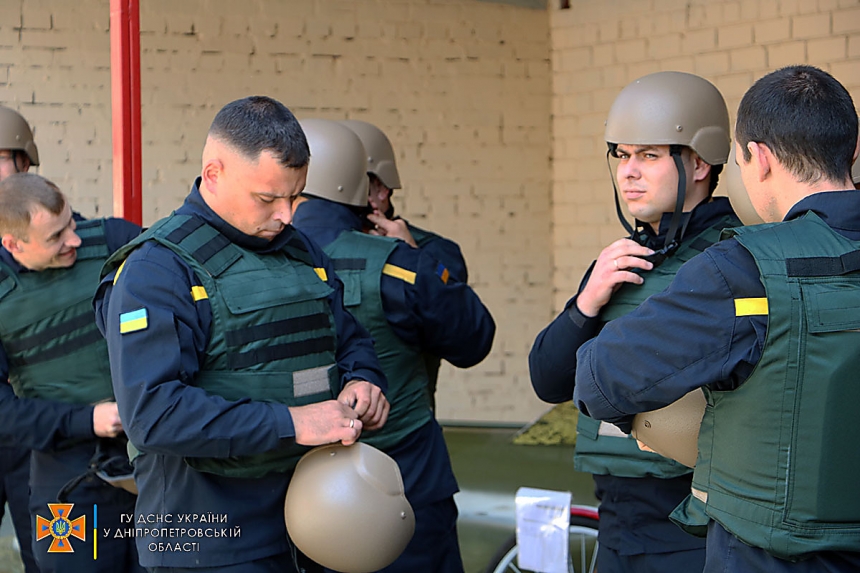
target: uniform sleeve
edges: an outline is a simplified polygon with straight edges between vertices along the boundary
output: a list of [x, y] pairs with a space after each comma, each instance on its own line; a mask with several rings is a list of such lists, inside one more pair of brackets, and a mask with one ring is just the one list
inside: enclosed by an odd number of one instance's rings
[[453, 280], [445, 267], [423, 249], [412, 249], [404, 243], [399, 243], [388, 259], [389, 268], [395, 270], [383, 274], [381, 285], [383, 304], [387, 320], [400, 338], [409, 343], [420, 346], [423, 350], [448, 361], [455, 366], [463, 368], [474, 366], [484, 359], [490, 352], [495, 334], [495, 324], [491, 315], [478, 296], [468, 285]]
[[443, 237], [435, 237], [420, 247], [445, 266], [453, 279], [463, 283], [468, 283], [468, 272], [465, 260], [460, 249], [459, 245], [452, 241]]
[[0, 381], [0, 408], [0, 437], [4, 442], [17, 444], [27, 448], [42, 451], [54, 450], [62, 446], [66, 441], [93, 438], [93, 406], [68, 404], [50, 400], [30, 398], [18, 398], [8, 382], [9, 366], [6, 352], [0, 344]]
[[730, 390], [742, 384], [760, 358], [767, 326], [766, 316], [736, 316], [734, 299], [764, 297], [765, 293], [753, 259], [736, 241], [730, 240], [718, 244], [684, 264], [667, 290], [649, 298], [634, 311], [607, 324], [597, 337], [583, 344], [578, 353], [574, 401], [580, 410], [597, 419], [624, 422], [633, 414], [666, 406], [696, 388], [707, 385], [718, 390]]
[[335, 290], [328, 296], [336, 327], [338, 344], [336, 358], [341, 376], [341, 388], [352, 380], [364, 380], [378, 386], [385, 392], [388, 388], [387, 380], [382, 370], [375, 352], [371, 335], [346, 309], [343, 302], [344, 285], [335, 272], [330, 258], [316, 244], [300, 231], [296, 231], [302, 238], [310, 253], [315, 265], [325, 269], [326, 282]]
[[541, 400], [551, 403], [562, 403], [572, 399], [574, 387], [577, 361], [576, 350], [595, 335], [598, 329], [598, 319], [583, 316], [576, 306], [576, 296], [566, 303], [564, 310], [543, 330], [539, 333], [529, 354], [529, 367], [531, 382], [536, 394]]
[[[200, 371], [200, 364], [208, 339], [211, 322], [211, 312], [207, 298], [194, 302], [190, 287], [199, 285], [191, 270], [170, 250], [149, 242], [129, 256], [114, 284], [110, 275], [100, 285], [96, 303], [98, 322], [108, 343], [114, 389], [121, 417], [130, 440], [139, 450], [182, 456], [221, 457], [256, 454], [275, 449], [286, 439], [291, 444], [295, 434], [288, 408], [284, 405], [253, 401], [247, 399], [231, 402], [191, 384]], [[124, 335], [119, 326], [126, 322]]]
[[105, 230], [108, 248], [111, 254], [139, 235], [142, 230], [140, 226], [120, 218], [109, 218], [105, 220]]

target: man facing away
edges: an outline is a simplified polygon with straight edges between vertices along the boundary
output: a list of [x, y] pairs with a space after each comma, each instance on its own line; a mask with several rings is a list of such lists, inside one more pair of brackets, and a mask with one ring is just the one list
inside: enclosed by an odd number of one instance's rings
[[[423, 249], [445, 266], [451, 277], [464, 284], [468, 283], [468, 269], [459, 245], [452, 240], [416, 226], [395, 214], [395, 208], [391, 200], [394, 189], [401, 189], [401, 178], [397, 168], [395, 152], [388, 138], [382, 130], [373, 124], [358, 120], [342, 120], [341, 123], [355, 133], [360, 139], [365, 149], [367, 158], [367, 171], [369, 178], [368, 203], [372, 211], [366, 215], [365, 230], [371, 234], [399, 238], [411, 246]], [[441, 361], [439, 357], [424, 353], [424, 359], [429, 379], [428, 390], [432, 407], [435, 412], [435, 397]]]
[[376, 349], [389, 384], [390, 416], [384, 429], [363, 434], [361, 440], [383, 450], [396, 461], [403, 476], [406, 496], [415, 511], [416, 531], [402, 556], [383, 570], [387, 573], [425, 571], [457, 573], [463, 571], [456, 529], [457, 509], [452, 495], [458, 490], [442, 432], [431, 411], [427, 390], [428, 374], [421, 356], [425, 351], [444, 358], [460, 368], [478, 364], [490, 351], [495, 331], [493, 318], [472, 289], [450, 277], [447, 268], [425, 250], [414, 248], [399, 240], [362, 234], [361, 214], [366, 207], [368, 179], [365, 173], [365, 151], [359, 138], [337, 122], [318, 119], [302, 120], [312, 153], [303, 201], [297, 204], [293, 224], [322, 246], [346, 284], [345, 305], [373, 335]]
[[[53, 183], [35, 174], [16, 173], [0, 181], [0, 342], [0, 377], [12, 383], [0, 385], [0, 434], [32, 449], [30, 480], [30, 514], [54, 519], [48, 503], [75, 503], [67, 519], [84, 515], [91, 526], [95, 522], [98, 505], [98, 523], [104, 530], [119, 527], [122, 515], [133, 512], [135, 495], [110, 485], [95, 473], [127, 468], [125, 440], [112, 391], [106, 344], [98, 332], [90, 302], [98, 284], [100, 268], [109, 255], [138, 234], [141, 228], [122, 219], [99, 219], [77, 222], [66, 198]], [[140, 571], [133, 540], [111, 538], [98, 543], [100, 559], [93, 562], [95, 541], [91, 531], [84, 531], [86, 539], [69, 539], [73, 553], [49, 551], [52, 539], [39, 527], [34, 538], [22, 540], [22, 545], [32, 542], [35, 556], [42, 572], [59, 571], [68, 567], [90, 571]]]
[[[727, 199], [711, 197], [730, 150], [729, 121], [725, 102], [716, 87], [701, 77], [681, 72], [659, 72], [639, 79], [625, 87], [614, 102], [608, 116], [605, 136], [610, 154], [617, 159], [615, 178], [622, 199], [637, 221], [635, 230], [623, 219], [616, 195], [619, 217], [631, 235], [604, 248], [582, 281], [579, 291], [566, 305], [561, 314], [537, 337], [529, 357], [532, 384], [539, 398], [556, 404], [572, 399], [577, 361], [576, 350], [621, 316], [637, 308], [650, 296], [666, 288], [682, 264], [716, 241], [723, 228], [738, 224]], [[704, 542], [675, 527], [668, 514], [690, 493], [691, 469], [660, 455], [639, 450], [635, 440], [612, 425], [592, 419], [583, 410], [578, 421], [575, 469], [593, 474], [600, 513], [598, 563], [601, 573], [631, 572], [701, 571], [705, 562]], [[662, 318], [653, 318], [655, 332], [662, 332]]]
[[633, 414], [666, 406], [698, 387], [704, 390], [708, 403], [700, 429], [692, 494], [673, 516], [691, 530], [707, 527], [707, 572], [843, 572], [860, 570], [860, 508], [855, 485], [860, 466], [860, 453], [850, 438], [855, 424], [860, 354], [856, 331], [860, 325], [860, 267], [856, 255], [860, 246], [860, 204], [851, 179], [851, 163], [857, 155], [858, 127], [856, 110], [848, 91], [829, 74], [811, 66], [790, 66], [765, 75], [746, 92], [739, 107], [735, 131], [737, 163], [752, 206], [763, 224], [726, 231], [725, 239], [682, 266], [669, 288], [611, 324], [579, 349], [574, 400], [583, 411], [596, 418], [626, 424]]
[[[361, 432], [383, 426], [389, 408], [382, 391], [386, 384], [368, 334], [343, 307], [343, 287], [324, 253], [290, 225], [292, 203], [305, 186], [309, 153], [306, 138], [293, 114], [278, 101], [257, 95], [231, 102], [219, 111], [210, 128], [203, 151], [201, 174], [181, 208], [157, 223], [108, 262], [96, 303], [99, 325], [107, 339], [117, 400], [132, 444], [139, 451], [133, 466], [140, 493], [136, 514], [173, 521], [165, 526], [178, 528], [176, 535], [165, 540], [152, 533], [137, 538], [142, 564], [154, 572], [198, 570], [243, 573], [319, 569], [290, 545], [284, 521], [284, 501], [292, 470], [309, 446], [333, 443], [353, 444]], [[216, 524], [184, 528], [181, 519], [214, 514]]]

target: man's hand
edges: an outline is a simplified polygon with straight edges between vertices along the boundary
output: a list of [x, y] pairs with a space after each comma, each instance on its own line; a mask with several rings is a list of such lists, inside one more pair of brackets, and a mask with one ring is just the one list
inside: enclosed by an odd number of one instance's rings
[[337, 398], [342, 403], [353, 408], [363, 424], [365, 430], [375, 430], [381, 428], [386, 421], [390, 409], [390, 405], [379, 387], [365, 380], [353, 380], [348, 382]]
[[363, 426], [355, 410], [347, 405], [335, 400], [326, 401], [297, 407], [289, 407], [294, 426], [296, 443], [307, 446], [316, 446], [339, 442], [345, 445], [352, 445], [358, 439]]
[[113, 402], [103, 402], [95, 405], [93, 413], [93, 429], [96, 436], [100, 437], [113, 438], [123, 432], [123, 426], [118, 413], [117, 403]]
[[613, 293], [624, 283], [642, 284], [644, 280], [642, 276], [627, 269], [639, 268], [646, 271], [653, 269], [653, 264], [639, 257], [651, 255], [654, 251], [626, 238], [615, 241], [603, 250], [598, 257], [586, 284], [576, 299], [576, 307], [587, 317], [597, 317], [602, 307], [608, 303]]
[[381, 236], [386, 236], [401, 239], [412, 247], [417, 249], [417, 244], [411, 234], [405, 221], [401, 219], [390, 220], [378, 210], [374, 210], [371, 214], [367, 215], [367, 219], [376, 226], [368, 232], [369, 234]]

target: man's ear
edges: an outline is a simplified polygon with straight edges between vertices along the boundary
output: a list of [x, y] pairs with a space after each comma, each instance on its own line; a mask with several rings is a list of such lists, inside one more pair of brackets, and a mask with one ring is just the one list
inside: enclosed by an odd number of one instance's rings
[[223, 164], [218, 158], [210, 158], [204, 163], [201, 173], [202, 183], [210, 193], [217, 194], [218, 185], [223, 169]]
[[693, 152], [692, 157], [694, 163], [693, 176], [694, 183], [695, 182], [703, 181], [710, 174], [712, 166], [707, 163], [697, 154]]
[[10, 234], [4, 234], [0, 240], [0, 242], [4, 248], [11, 253], [17, 253], [21, 252], [20, 241], [14, 237]]
[[750, 164], [752, 162], [754, 169], [753, 173], [755, 173], [759, 181], [763, 181], [770, 175], [774, 165], [775, 157], [770, 149], [765, 144], [752, 141], [746, 144], [751, 156]]

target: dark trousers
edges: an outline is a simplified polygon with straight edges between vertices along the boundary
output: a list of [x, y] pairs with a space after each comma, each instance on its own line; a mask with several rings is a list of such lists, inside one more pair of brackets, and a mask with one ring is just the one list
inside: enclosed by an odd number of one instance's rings
[[264, 558], [250, 562], [226, 566], [194, 568], [158, 567], [146, 569], [149, 573], [318, 573], [322, 570], [319, 566], [314, 564], [306, 566], [301, 563], [305, 557], [299, 557], [300, 562], [299, 571], [297, 572], [293, 557], [290, 553], [283, 553], [278, 555]]
[[736, 572], [751, 573], [846, 573], [860, 571], [860, 553], [839, 552], [831, 551], [818, 553], [803, 561], [791, 562], [772, 556], [763, 549], [748, 546], [713, 520], [708, 526], [707, 545], [707, 558], [704, 571], [708, 573], [732, 573]]
[[25, 449], [6, 447], [0, 447], [0, 521], [4, 513], [4, 506], [8, 503], [13, 524], [19, 543], [21, 556], [26, 573], [40, 573], [32, 549], [32, 541], [33, 537], [29, 509], [29, 481], [30, 451]]
[[621, 555], [617, 552], [603, 545], [599, 545], [598, 550], [597, 566], [600, 573], [665, 573], [669, 572], [688, 573], [695, 573], [702, 572], [705, 564], [705, 549], [684, 550], [667, 553], [656, 553], [632, 555]]
[[49, 453], [34, 451], [31, 456], [30, 487], [30, 508], [33, 531], [33, 551], [41, 573], [85, 572], [90, 573], [143, 573], [144, 569], [140, 566], [134, 535], [117, 535], [117, 531], [134, 529], [135, 524], [124, 521], [121, 516], [134, 514], [136, 496], [113, 486], [92, 475], [83, 479], [67, 494], [66, 503], [74, 504], [67, 517], [71, 521], [85, 515], [85, 540], [71, 537], [66, 540], [74, 552], [64, 553], [48, 551], [54, 539], [50, 534], [37, 542], [36, 516], [50, 521], [54, 517], [47, 504], [57, 503], [60, 490], [72, 480], [84, 473], [95, 450], [95, 442], [88, 442], [60, 451]]

